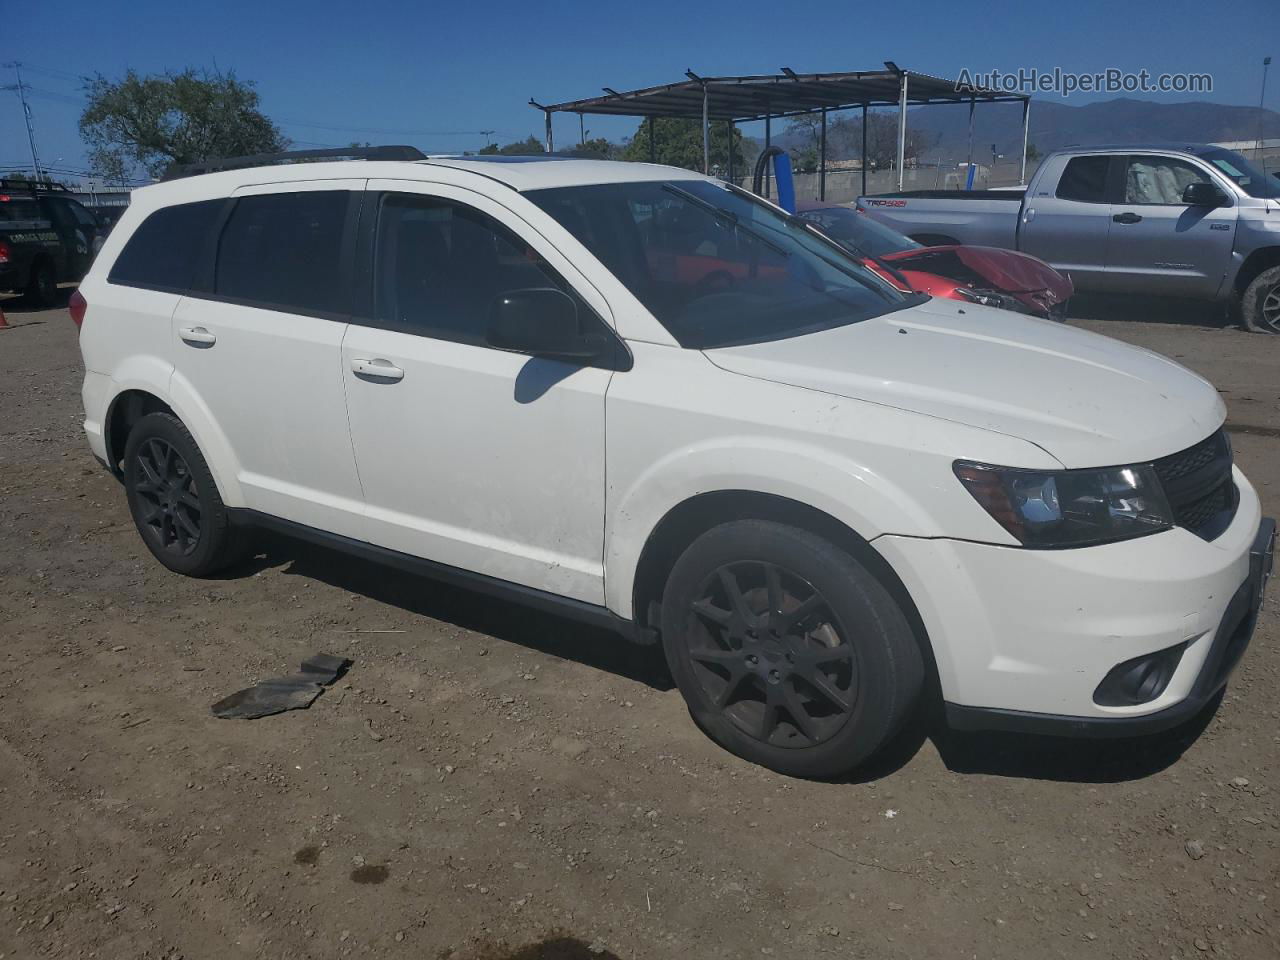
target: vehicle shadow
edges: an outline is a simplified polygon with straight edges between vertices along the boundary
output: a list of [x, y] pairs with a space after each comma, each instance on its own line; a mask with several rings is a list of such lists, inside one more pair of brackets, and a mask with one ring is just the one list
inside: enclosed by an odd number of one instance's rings
[[[418, 615], [614, 674], [664, 693], [675, 688], [659, 646], [642, 646], [608, 631], [469, 590], [462, 589], [342, 552], [275, 534], [261, 533], [255, 557], [227, 573], [232, 579], [277, 566], [285, 575], [306, 577]], [[1166, 733], [1134, 739], [1077, 739], [995, 732], [959, 732], [946, 727], [936, 689], [924, 699], [934, 705], [920, 711], [879, 755], [844, 782], [859, 784], [884, 779], [907, 767], [930, 740], [949, 772], [1062, 782], [1104, 784], [1144, 779], [1174, 764], [1211, 723], [1222, 697], [1218, 696], [1195, 719]]]
[[400, 609], [561, 658], [576, 661], [664, 692], [675, 688], [659, 647], [641, 645], [609, 631], [470, 590], [462, 589], [334, 550], [285, 537], [261, 533], [256, 558], [230, 572], [232, 576], [243, 576], [267, 567], [282, 567], [285, 574], [310, 578]]
[[1196, 326], [1217, 329], [1232, 325], [1223, 306], [1218, 304], [1152, 296], [1087, 294], [1076, 294], [1070, 302], [1070, 320], [1124, 321], [1146, 323]]

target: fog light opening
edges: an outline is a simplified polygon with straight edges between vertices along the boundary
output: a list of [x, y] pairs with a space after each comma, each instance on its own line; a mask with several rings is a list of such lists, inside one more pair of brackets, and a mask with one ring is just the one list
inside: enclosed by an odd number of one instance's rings
[[1172, 647], [1123, 662], [1112, 668], [1097, 688], [1093, 696], [1094, 703], [1100, 706], [1131, 706], [1151, 702], [1164, 692], [1173, 676], [1190, 641], [1186, 641]]

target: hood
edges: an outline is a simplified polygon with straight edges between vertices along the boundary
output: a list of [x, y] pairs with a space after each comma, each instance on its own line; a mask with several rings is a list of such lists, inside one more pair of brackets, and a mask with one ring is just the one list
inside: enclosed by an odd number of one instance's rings
[[1070, 279], [1039, 259], [1026, 254], [992, 247], [950, 245], [913, 249], [889, 255], [883, 258], [897, 267], [927, 271], [973, 286], [1009, 293], [1026, 293], [1049, 290], [1057, 301], [1067, 300], [1074, 290]]
[[1162, 355], [1096, 334], [1002, 310], [944, 300], [933, 300], [874, 319], [786, 340], [708, 350], [707, 357], [719, 367], [738, 374], [890, 406], [1021, 438], [1042, 447], [1067, 467], [1094, 467], [1148, 461], [1183, 449], [1207, 437], [1224, 423], [1225, 407], [1213, 385]]

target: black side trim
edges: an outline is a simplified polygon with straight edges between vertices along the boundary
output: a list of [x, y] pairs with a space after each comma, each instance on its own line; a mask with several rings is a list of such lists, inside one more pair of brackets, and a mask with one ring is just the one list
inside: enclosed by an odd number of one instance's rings
[[1203, 709], [1211, 697], [1203, 698], [1189, 697], [1179, 703], [1156, 713], [1130, 718], [1090, 718], [945, 703], [945, 715], [948, 726], [960, 731], [998, 731], [1047, 736], [1100, 739], [1145, 736], [1170, 729], [1189, 721]]
[[603, 607], [422, 558], [307, 526], [252, 510], [238, 508], [227, 510], [233, 525], [262, 528], [409, 572], [616, 632], [629, 639], [638, 639], [636, 624]]
[[1230, 673], [1240, 659], [1252, 638], [1267, 581], [1272, 571], [1276, 532], [1276, 520], [1264, 517], [1251, 548], [1249, 574], [1229, 602], [1210, 649], [1188, 696], [1178, 703], [1155, 713], [1131, 717], [1081, 717], [945, 703], [946, 721], [954, 729], [967, 731], [992, 730], [1051, 736], [1102, 738], [1142, 736], [1167, 730], [1193, 719], [1226, 685]]

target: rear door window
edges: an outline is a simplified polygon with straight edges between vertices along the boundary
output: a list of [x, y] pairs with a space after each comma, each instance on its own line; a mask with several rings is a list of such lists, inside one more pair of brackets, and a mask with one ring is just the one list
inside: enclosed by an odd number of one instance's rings
[[1106, 155], [1080, 156], [1070, 158], [1059, 181], [1056, 193], [1057, 198], [1082, 202], [1097, 203], [1109, 203], [1107, 187], [1110, 157]]
[[255, 195], [238, 198], [219, 239], [213, 293], [216, 298], [288, 312], [322, 316], [346, 315], [350, 308], [342, 273], [344, 228], [352, 194], [344, 189]]
[[225, 204], [224, 200], [211, 200], [165, 207], [150, 214], [134, 232], [109, 271], [108, 282], [112, 284], [179, 293], [186, 293], [191, 287], [203, 248]]

